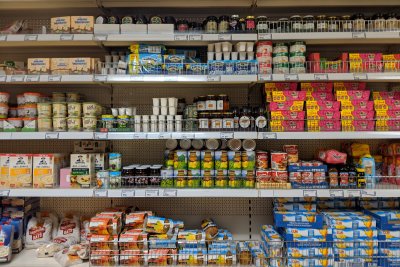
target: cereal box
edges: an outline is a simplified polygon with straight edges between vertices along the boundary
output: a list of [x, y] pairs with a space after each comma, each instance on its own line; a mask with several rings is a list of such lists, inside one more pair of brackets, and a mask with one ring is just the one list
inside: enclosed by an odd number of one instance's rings
[[354, 119], [359, 120], [374, 119], [374, 111], [356, 110], [342, 110], [340, 114], [342, 119]]
[[278, 211], [303, 211], [314, 212], [318, 211], [316, 209], [317, 205], [314, 203], [277, 203], [274, 205], [274, 209]]
[[336, 100], [341, 101], [345, 101], [360, 100], [367, 101], [369, 100], [370, 92], [371, 91], [363, 90], [353, 90], [351, 91], [336, 91], [335, 96], [336, 94]]
[[339, 111], [340, 109], [340, 103], [342, 102], [336, 101], [306, 101], [306, 107], [307, 111], [310, 110], [315, 110], [317, 111], [322, 110]]
[[374, 103], [375, 102], [371, 101], [353, 100], [351, 101], [341, 101], [341, 110], [370, 110], [370, 111], [374, 110]]
[[64, 155], [60, 154], [34, 154], [33, 157], [33, 188], [52, 188], [57, 186], [60, 182], [60, 169], [63, 167]]
[[93, 33], [94, 27], [94, 17], [92, 16], [71, 16], [71, 32], [74, 33]]
[[333, 250], [331, 247], [321, 248], [302, 248], [291, 247], [287, 248], [287, 256], [291, 258], [331, 258], [333, 255]]
[[284, 102], [271, 102], [269, 105], [270, 112], [271, 111], [289, 110], [291, 111], [302, 111], [304, 106], [304, 101], [288, 101]]
[[108, 170], [109, 164], [109, 162], [108, 153], [96, 153], [94, 154], [95, 158], [95, 170], [96, 172], [102, 170]]
[[71, 177], [70, 175], [71, 183], [71, 187], [76, 188], [89, 188], [91, 184], [92, 179], [94, 179], [95, 175], [95, 156], [92, 154], [71, 154], [71, 158], [70, 162], [71, 168]]
[[294, 101], [305, 101], [306, 99], [306, 92], [302, 91], [273, 91], [272, 94], [272, 98], [273, 102], [277, 102]]
[[272, 133], [273, 132], [295, 132], [304, 131], [304, 121], [300, 120], [271, 120], [270, 124]]
[[52, 74], [59, 74], [61, 75], [66, 74], [64, 75], [69, 74], [70, 71], [69, 58], [51, 58], [50, 61], [50, 69]]
[[48, 58], [28, 58], [27, 63], [27, 67], [29, 75], [30, 74], [48, 74], [50, 70], [50, 59]]
[[323, 83], [310, 82], [312, 83], [301, 83], [301, 89], [302, 91], [315, 92], [321, 91], [326, 92], [332, 92], [333, 87], [333, 83], [327, 83], [321, 82]]
[[10, 154], [0, 154], [0, 187], [3, 188], [7, 188], [10, 186], [9, 179], [9, 160]]
[[375, 123], [375, 121], [373, 120], [343, 120], [341, 121], [342, 127], [342, 131], [374, 131]]
[[32, 187], [32, 154], [11, 154], [9, 158], [9, 174], [10, 188]]
[[315, 267], [333, 267], [334, 265], [334, 259], [330, 258], [320, 258], [322, 259], [314, 258], [288, 258], [287, 263], [288, 265], [286, 266], [306, 267], [312, 266]]
[[314, 119], [333, 120], [340, 120], [341, 116], [339, 111], [323, 110], [307, 110], [307, 119]]
[[71, 18], [70, 16], [66, 16], [64, 17], [55, 17], [51, 18], [51, 29], [52, 33], [69, 33], [71, 29]]
[[303, 111], [289, 111], [285, 110], [287, 111], [271, 111], [271, 120], [304, 120], [305, 116], [305, 112]]
[[308, 101], [333, 101], [334, 99], [333, 93], [331, 92], [318, 91], [316, 92], [307, 92], [306, 99]]

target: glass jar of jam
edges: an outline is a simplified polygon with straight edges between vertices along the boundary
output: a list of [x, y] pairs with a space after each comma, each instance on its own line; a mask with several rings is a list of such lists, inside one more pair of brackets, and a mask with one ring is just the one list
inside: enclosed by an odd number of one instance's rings
[[269, 26], [267, 21], [267, 17], [265, 16], [258, 16], [256, 19], [256, 24], [257, 22], [256, 29], [258, 33], [267, 33], [269, 29]]
[[400, 28], [400, 21], [396, 18], [396, 14], [394, 13], [390, 13], [387, 15], [386, 24], [386, 29], [389, 31], [399, 30]]
[[217, 101], [217, 110], [220, 111], [228, 111], [229, 109], [229, 99], [227, 95], [223, 94], [219, 95], [218, 94]]
[[386, 21], [383, 14], [381, 13], [377, 13], [379, 14], [375, 14], [372, 19], [373, 19], [373, 30], [376, 31], [385, 31], [386, 29]]
[[303, 31], [303, 28], [302, 19], [300, 15], [294, 15], [290, 17], [291, 29], [292, 32], [299, 32]]
[[180, 32], [187, 32], [189, 29], [189, 24], [187, 20], [178, 20], [176, 24], [177, 31]]
[[240, 113], [239, 124], [240, 128], [243, 129], [249, 129], [251, 125], [250, 111], [246, 108], [243, 108]]
[[353, 30], [356, 31], [365, 31], [366, 27], [365, 21], [365, 17], [364, 14], [360, 13], [353, 15]]
[[160, 186], [161, 182], [161, 171], [162, 165], [152, 165], [154, 166], [150, 166], [149, 176], [148, 181], [149, 181], [149, 185], [154, 186]]
[[233, 131], [234, 127], [234, 122], [233, 113], [231, 112], [224, 112], [223, 115], [223, 124], [222, 128], [225, 129], [232, 129]]
[[199, 113], [199, 130], [205, 131], [209, 129], [209, 113], [204, 112], [200, 112], [202, 113]]
[[314, 32], [315, 30], [315, 20], [314, 16], [310, 15], [307, 15], [303, 17], [303, 28], [305, 32]]
[[246, 26], [245, 30], [248, 32], [255, 32], [256, 30], [255, 20], [254, 16], [247, 16], [246, 19]]
[[336, 16], [332, 16], [328, 17], [328, 31], [331, 32], [335, 32], [339, 31], [339, 22]]
[[204, 22], [204, 30], [205, 32], [210, 34], [219, 32], [218, 31], [218, 21], [217, 17], [213, 16], [208, 16]]
[[270, 21], [272, 22], [269, 22], [269, 32], [271, 33], [275, 33], [279, 32], [278, 30], [279, 22], [274, 21]]
[[239, 32], [241, 30], [240, 25], [239, 19], [240, 19], [239, 15], [232, 15], [230, 19], [229, 27], [230, 31], [235, 32]]
[[196, 102], [197, 107], [197, 111], [199, 112], [207, 110], [206, 105], [206, 98], [208, 97], [204, 96], [199, 96], [197, 99], [197, 104]]
[[199, 32], [202, 31], [202, 27], [200, 23], [196, 22], [191, 22], [187, 25], [189, 25], [189, 31], [195, 32]]
[[211, 130], [217, 130], [222, 129], [223, 119], [223, 113], [217, 112], [213, 112], [211, 116], [211, 121], [210, 126], [211, 124]]
[[276, 32], [281, 33], [291, 32], [290, 31], [290, 26], [289, 19], [287, 18], [280, 18], [277, 23], [277, 28]]
[[267, 126], [267, 122], [265, 109], [261, 107], [259, 108], [258, 109], [257, 114], [255, 116], [255, 125], [258, 130], [265, 130]]
[[215, 95], [207, 95], [206, 102], [206, 110], [209, 111], [216, 111], [217, 109], [217, 99]]
[[136, 174], [134, 179], [135, 181], [135, 185], [138, 186], [146, 186], [148, 185], [149, 167], [149, 166], [144, 165], [136, 168]]
[[224, 16], [220, 16], [218, 26], [218, 32], [221, 33], [225, 33], [229, 31], [229, 16], [223, 15]]
[[353, 25], [351, 19], [352, 18], [348, 15], [345, 15], [341, 17], [341, 28], [342, 26], [341, 30], [345, 32], [349, 32], [352, 31]]
[[134, 181], [135, 173], [135, 167], [131, 166], [127, 166], [122, 168], [121, 177], [121, 186], [124, 187], [133, 187], [135, 184], [135, 179]]
[[327, 32], [328, 30], [328, 23], [326, 19], [326, 16], [324, 15], [320, 15], [318, 16], [317, 17], [317, 27], [316, 27], [318, 32]]

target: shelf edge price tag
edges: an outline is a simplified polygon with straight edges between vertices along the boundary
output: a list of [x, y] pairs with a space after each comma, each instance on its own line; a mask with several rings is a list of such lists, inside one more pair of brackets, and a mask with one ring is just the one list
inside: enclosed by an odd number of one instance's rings
[[167, 82], [174, 82], [178, 81], [178, 77], [175, 75], [165, 75], [164, 77], [164, 81]]
[[289, 81], [298, 81], [299, 79], [298, 74], [284, 74], [284, 80]]
[[230, 34], [219, 34], [218, 36], [218, 40], [223, 41], [228, 41], [229, 39], [229, 42], [232, 38], [232, 35]]
[[0, 82], [6, 82], [7, 75], [6, 77], [6, 75], [0, 75]]
[[158, 197], [159, 195], [159, 190], [145, 190], [145, 196], [148, 197]]
[[181, 137], [183, 139], [194, 139], [195, 138], [195, 134], [182, 134]]
[[219, 75], [208, 75], [207, 77], [207, 81], [210, 82], [220, 82], [221, 80], [221, 76]]
[[261, 33], [263, 34], [258, 34], [258, 40], [272, 40], [272, 34], [270, 33]]
[[38, 39], [38, 35], [30, 34], [29, 35], [25, 35], [24, 40], [27, 41], [37, 41]]
[[261, 133], [261, 139], [277, 139], [277, 134], [275, 133], [271, 133], [265, 132], [267, 133]]
[[196, 35], [189, 35], [188, 37], [189, 41], [202, 41], [202, 35], [200, 34]]
[[60, 75], [49, 75], [48, 77], [48, 81], [51, 82], [61, 82], [61, 80], [62, 76]]
[[3, 34], [0, 34], [0, 41], [6, 41], [7, 39], [7, 35]]
[[25, 78], [25, 76], [23, 75], [12, 75], [10, 81], [13, 82], [24, 82]]
[[354, 80], [367, 80], [368, 78], [367, 74], [365, 73], [355, 73], [353, 74]]
[[177, 190], [169, 189], [165, 189], [163, 193], [163, 196], [166, 197], [177, 197]]
[[303, 190], [303, 197], [317, 197], [317, 190]]
[[172, 137], [172, 133], [160, 133], [159, 135], [159, 139], [171, 139]]
[[174, 38], [175, 41], [186, 41], [188, 40], [188, 36], [186, 35], [175, 35]]
[[61, 34], [60, 37], [60, 41], [72, 41], [74, 39], [74, 35], [72, 34]]
[[96, 34], [93, 36], [93, 40], [98, 41], [107, 41], [108, 37], [108, 35], [104, 34]]
[[95, 131], [93, 139], [96, 140], [108, 140], [108, 133], [96, 133]]
[[344, 197], [344, 191], [342, 190], [331, 190], [329, 191], [330, 197], [334, 198], [337, 197], [335, 198], [340, 197]]
[[359, 190], [348, 190], [348, 196], [351, 197], [361, 197], [361, 191]]
[[40, 76], [38, 75], [27, 75], [25, 79], [25, 82], [39, 82], [40, 78]]
[[315, 80], [326, 81], [328, 80], [328, 74], [314, 74], [314, 78]]
[[221, 132], [220, 137], [222, 139], [233, 139], [234, 137], [234, 133], [232, 132]]
[[102, 189], [95, 189], [93, 192], [93, 196], [96, 197], [108, 197], [108, 190]]
[[147, 134], [145, 133], [134, 133], [133, 135], [133, 139], [147, 139]]
[[10, 190], [0, 190], [0, 197], [8, 197], [10, 193]]
[[366, 37], [366, 33], [364, 32], [353, 32], [352, 34], [352, 38], [355, 39], [365, 39]]
[[258, 79], [261, 81], [272, 81], [272, 74], [259, 74]]
[[94, 81], [97, 82], [106, 82], [107, 80], [107, 75], [94, 75]]
[[50, 133], [45, 133], [45, 138], [46, 140], [50, 140], [59, 139], [59, 133], [55, 132], [48, 132]]
[[361, 196], [366, 196], [375, 197], [376, 195], [376, 191], [371, 191], [371, 192], [363, 190], [361, 192]]
[[121, 193], [121, 197], [134, 197], [135, 195], [135, 190], [129, 189], [122, 189]]

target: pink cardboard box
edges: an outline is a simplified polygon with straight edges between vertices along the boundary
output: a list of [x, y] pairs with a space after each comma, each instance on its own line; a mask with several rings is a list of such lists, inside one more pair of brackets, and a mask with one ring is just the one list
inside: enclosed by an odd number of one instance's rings
[[385, 119], [387, 120], [377, 120], [376, 123], [376, 131], [400, 131], [400, 120], [398, 119], [393, 119], [389, 120]]
[[294, 101], [305, 101], [306, 99], [306, 92], [304, 91], [274, 91], [273, 90], [272, 95], [273, 102], [277, 102]]
[[306, 104], [306, 109], [309, 110], [322, 110], [339, 111], [340, 109], [340, 102], [338, 101], [307, 101]]
[[375, 116], [376, 119], [400, 119], [400, 110], [377, 110]]
[[353, 120], [351, 119], [360, 120], [365, 120], [374, 119], [374, 115], [375, 113], [374, 111], [360, 110], [342, 110], [341, 113], [341, 118], [344, 119], [348, 119]]
[[366, 110], [374, 110], [374, 102], [372, 101], [366, 101], [355, 100], [351, 101], [341, 101], [341, 110], [361, 110], [359, 109]]
[[334, 82], [334, 91], [347, 90], [366, 90], [366, 83], [364, 82]]
[[400, 100], [388, 99], [384, 100], [374, 100], [374, 106], [375, 110], [400, 110]]
[[60, 187], [63, 188], [70, 188], [71, 186], [70, 176], [71, 174], [71, 170], [68, 166], [68, 168], [64, 168], [60, 169]]
[[396, 91], [397, 92], [378, 91], [374, 91], [373, 93], [372, 91], [372, 96], [373, 100], [382, 100], [391, 99], [400, 100], [400, 92]]
[[366, 101], [369, 100], [370, 95], [370, 91], [364, 90], [353, 90], [351, 91], [337, 91], [335, 92], [336, 96], [336, 100], [340, 101], [355, 100], [362, 100]]
[[271, 131], [274, 132], [297, 132], [304, 131], [304, 121], [296, 120], [271, 120], [270, 125], [271, 123]]
[[335, 131], [340, 131], [341, 129], [341, 124], [340, 120], [307, 120], [307, 125], [308, 131], [312, 132], [316, 132]]
[[265, 91], [289, 91], [296, 91], [297, 89], [297, 83], [295, 82], [290, 83], [280, 82], [275, 82], [271, 83], [265, 83]]
[[271, 114], [271, 120], [304, 120], [305, 118], [305, 111], [272, 111]]
[[318, 110], [320, 111], [314, 110], [307, 110], [307, 119], [322, 120], [340, 120], [341, 116], [339, 111], [325, 110]]
[[341, 121], [342, 125], [342, 131], [374, 131], [375, 121], [373, 120], [343, 120]]
[[331, 92], [325, 92], [318, 91], [314, 92], [307, 92], [307, 95], [306, 100], [309, 101], [333, 101], [334, 99], [333, 93]]
[[332, 92], [333, 88], [333, 83], [329, 82], [315, 83], [317, 82], [312, 82], [310, 83], [301, 83], [301, 91], [315, 92], [316, 91]]
[[284, 110], [297, 111], [302, 111], [304, 107], [304, 101], [287, 101], [285, 102], [271, 102], [269, 105], [270, 112], [271, 111], [280, 111]]

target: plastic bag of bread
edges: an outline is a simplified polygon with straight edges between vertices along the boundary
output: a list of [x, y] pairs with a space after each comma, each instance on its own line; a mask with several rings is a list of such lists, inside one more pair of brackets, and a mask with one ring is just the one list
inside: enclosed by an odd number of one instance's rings
[[50, 218], [41, 218], [33, 217], [28, 221], [25, 237], [25, 247], [28, 249], [33, 249], [41, 247], [39, 246], [50, 244], [52, 240], [52, 235], [53, 223]]
[[53, 257], [56, 253], [60, 251], [64, 248], [62, 245], [54, 243], [49, 244], [43, 245], [36, 249], [36, 256], [39, 258]]
[[57, 235], [53, 240], [54, 243], [57, 243], [63, 245], [64, 247], [68, 247], [75, 244], [80, 243], [80, 225], [78, 217], [70, 214], [69, 214], [62, 218], [61, 220], [58, 228]]
[[77, 255], [72, 255], [69, 250], [70, 249], [66, 248], [58, 252], [54, 255], [55, 260], [62, 266], [65, 267], [71, 266], [83, 263], [82, 259]]

